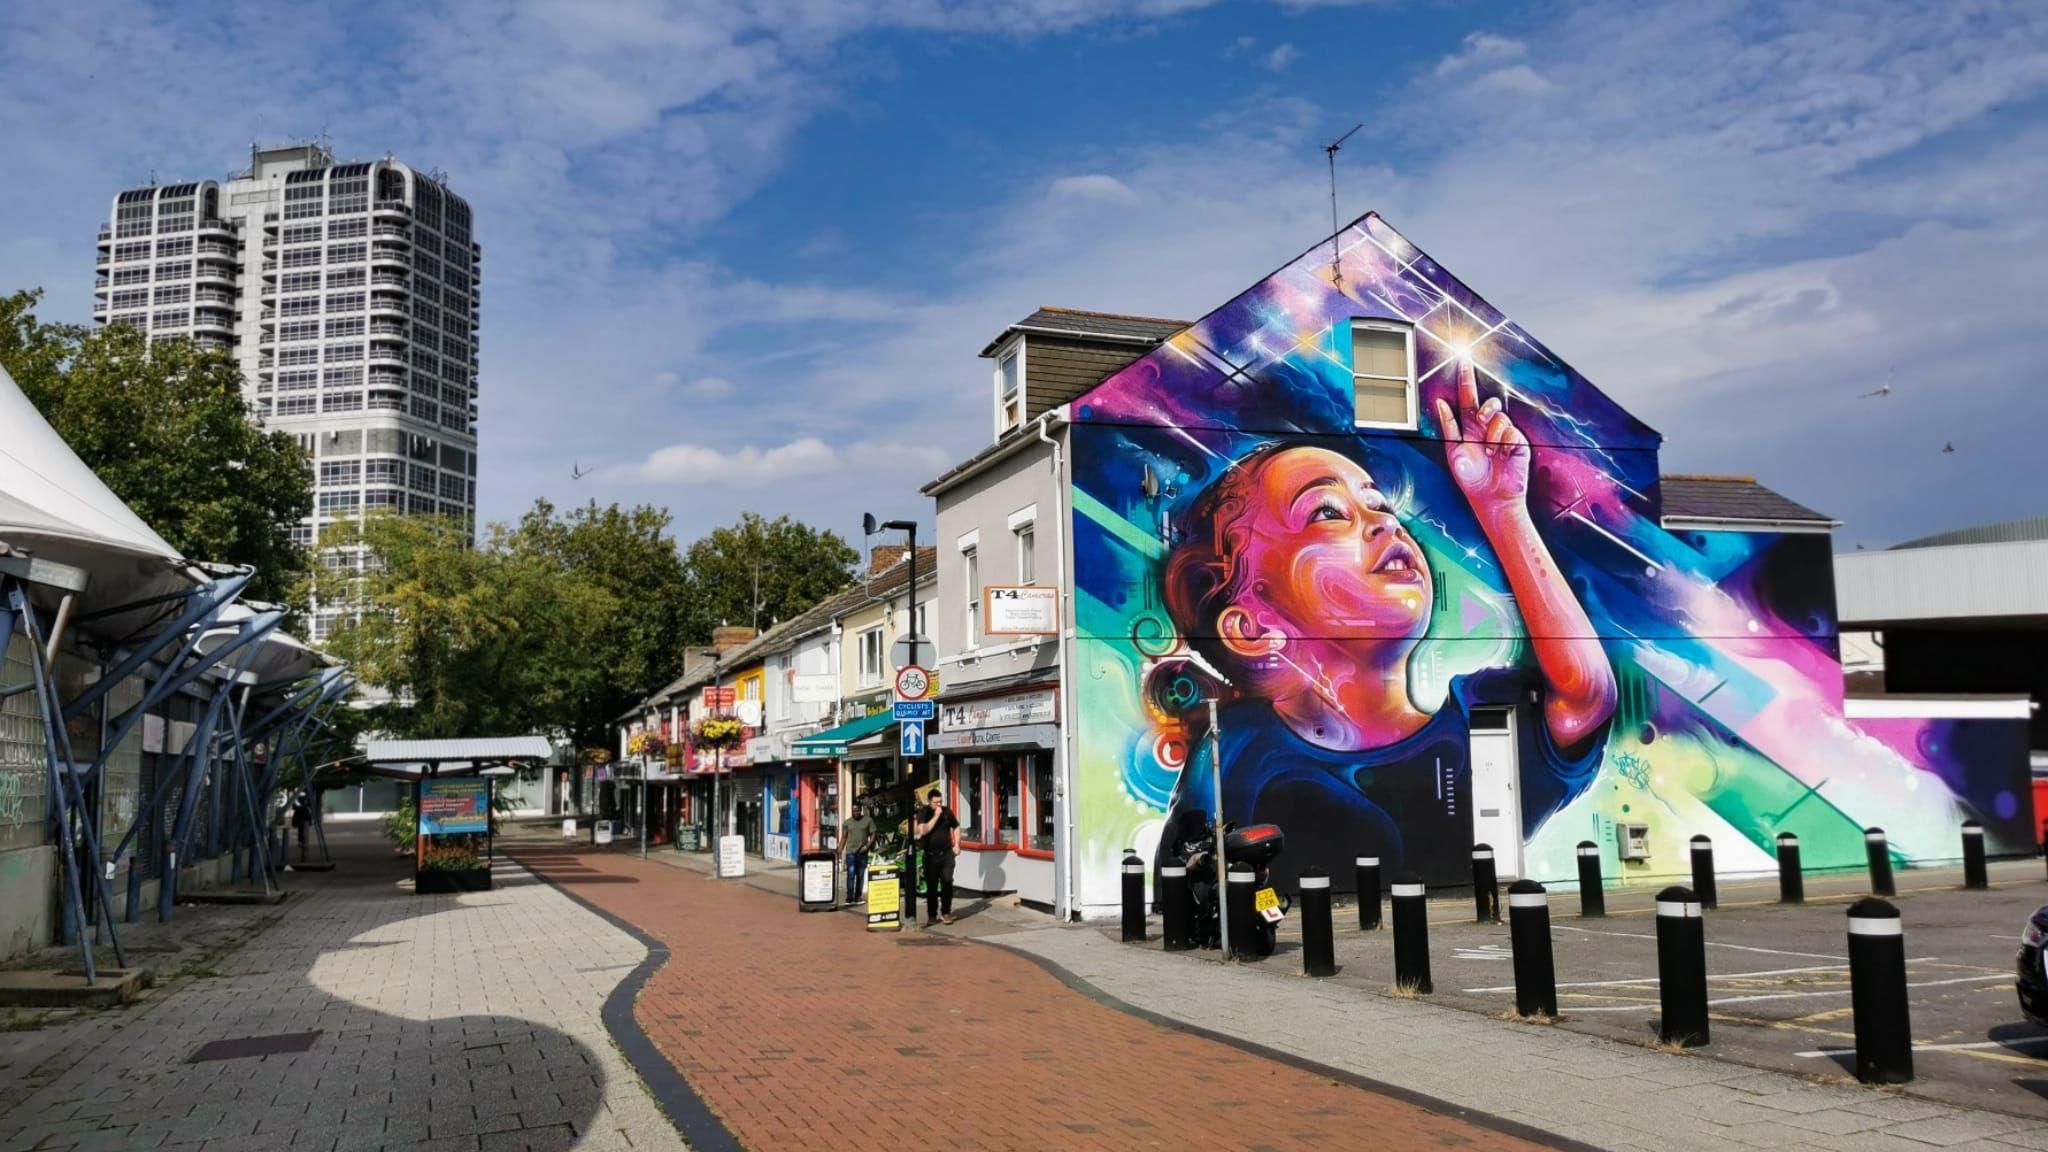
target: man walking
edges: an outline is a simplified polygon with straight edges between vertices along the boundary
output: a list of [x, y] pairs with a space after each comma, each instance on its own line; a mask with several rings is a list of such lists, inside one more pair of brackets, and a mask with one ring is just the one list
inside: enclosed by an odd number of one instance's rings
[[875, 837], [875, 824], [868, 816], [865, 801], [856, 800], [853, 805], [853, 815], [841, 824], [839, 844], [845, 880], [845, 903], [859, 907], [865, 895], [865, 873], [868, 854]]
[[915, 831], [925, 848], [926, 906], [927, 927], [934, 922], [952, 925], [953, 882], [956, 859], [960, 849], [960, 826], [956, 817], [944, 803], [941, 790], [935, 787], [928, 794], [926, 808], [915, 821]]

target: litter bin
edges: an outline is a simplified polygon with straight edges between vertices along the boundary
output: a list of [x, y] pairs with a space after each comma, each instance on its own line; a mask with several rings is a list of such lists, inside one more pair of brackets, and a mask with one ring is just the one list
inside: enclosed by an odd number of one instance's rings
[[836, 894], [836, 854], [828, 851], [812, 851], [800, 854], [799, 861], [800, 880], [799, 901], [800, 910], [805, 912], [828, 911], [837, 907]]

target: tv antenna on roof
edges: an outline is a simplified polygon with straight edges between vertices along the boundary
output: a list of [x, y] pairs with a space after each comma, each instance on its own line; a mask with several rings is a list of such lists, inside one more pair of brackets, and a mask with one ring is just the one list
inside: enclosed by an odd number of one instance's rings
[[1324, 148], [1329, 167], [1332, 222], [1333, 273], [1336, 284], [1341, 288], [1342, 281], [1340, 237], [1341, 224], [1339, 219], [1335, 162], [1337, 154], [1345, 142], [1364, 126], [1361, 122]]

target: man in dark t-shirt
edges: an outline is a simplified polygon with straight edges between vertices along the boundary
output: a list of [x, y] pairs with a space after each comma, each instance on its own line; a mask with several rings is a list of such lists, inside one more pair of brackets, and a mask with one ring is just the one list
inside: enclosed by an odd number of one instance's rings
[[928, 793], [926, 806], [915, 819], [915, 831], [925, 850], [926, 914], [927, 925], [934, 922], [952, 924], [953, 881], [956, 859], [960, 849], [960, 826], [956, 817], [944, 803], [941, 789], [934, 788]]

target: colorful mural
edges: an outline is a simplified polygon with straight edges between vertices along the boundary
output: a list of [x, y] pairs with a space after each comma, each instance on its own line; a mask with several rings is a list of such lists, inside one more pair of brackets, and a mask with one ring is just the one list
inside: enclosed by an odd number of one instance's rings
[[[1519, 800], [1500, 826], [1524, 837], [1524, 875], [1570, 879], [1580, 839], [1612, 847], [1618, 822], [1650, 825], [1649, 876], [1683, 873], [1691, 835], [1711, 835], [1723, 869], [1768, 868], [1777, 832], [1797, 832], [1810, 867], [1860, 865], [1865, 825], [1883, 825], [1901, 858], [1953, 858], [1962, 819], [1982, 819], [1995, 850], [2029, 850], [2024, 739], [2020, 722], [1903, 720], [1859, 724], [1844, 718], [1827, 536], [1667, 530], [1659, 524], [1658, 437], [1374, 215], [1326, 241], [1076, 401], [1073, 432], [1078, 796], [1088, 904], [1114, 900], [1114, 862], [1126, 847], [1162, 857], [1161, 830], [1183, 810], [1211, 808], [1213, 746], [1220, 748], [1225, 817], [1281, 824], [1288, 837], [1282, 883], [1313, 862], [1345, 882], [1361, 853], [1444, 884], [1466, 877], [1474, 830], [1470, 732], [1511, 726], [1519, 754]], [[1374, 388], [1386, 357], [1412, 358], [1417, 399]]]

